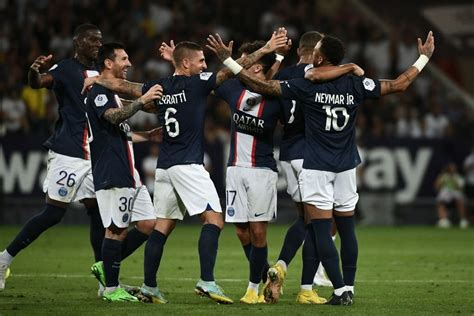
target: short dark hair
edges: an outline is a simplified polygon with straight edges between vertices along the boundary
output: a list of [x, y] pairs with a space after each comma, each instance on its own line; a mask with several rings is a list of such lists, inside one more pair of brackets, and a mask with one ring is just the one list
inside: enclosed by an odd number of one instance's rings
[[112, 42], [104, 44], [99, 48], [98, 55], [98, 61], [97, 61], [99, 68], [100, 71], [103, 71], [105, 68], [105, 63], [104, 63], [106, 59], [114, 60], [115, 58], [115, 50], [120, 49], [121, 49], [125, 50], [125, 46], [123, 44], [116, 42]]
[[184, 41], [177, 44], [173, 52], [173, 58], [175, 65], [179, 65], [182, 61], [184, 58], [189, 57], [189, 51], [203, 51], [202, 47], [196, 43], [188, 41]]
[[299, 49], [302, 50], [309, 50], [313, 51], [313, 50], [316, 45], [324, 36], [322, 33], [315, 31], [310, 31], [305, 33], [300, 37], [299, 44]]
[[[261, 40], [257, 40], [252, 42], [247, 42], [241, 45], [239, 49], [239, 51], [242, 55], [244, 53], [248, 55], [251, 54], [256, 51], [262, 47], [266, 44], [266, 42]], [[264, 74], [265, 73], [271, 68], [275, 61], [275, 57], [276, 57], [274, 53], [269, 53], [260, 58], [256, 63], [262, 65], [263, 69]]]
[[345, 54], [345, 50], [344, 45], [341, 40], [335, 37], [331, 36], [324, 36], [321, 40], [321, 44], [320, 51], [323, 56], [333, 65], [338, 65], [342, 60]]
[[74, 39], [75, 39], [82, 36], [87, 32], [92, 30], [95, 31], [100, 31], [100, 30], [97, 26], [92, 24], [86, 23], [87, 24], [82, 24], [76, 27], [73, 34]]

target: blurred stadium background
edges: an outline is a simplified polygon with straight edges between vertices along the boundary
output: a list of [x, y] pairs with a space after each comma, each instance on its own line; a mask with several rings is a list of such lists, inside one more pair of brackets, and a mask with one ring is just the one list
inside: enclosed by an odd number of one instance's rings
[[[383, 98], [378, 102], [366, 102], [359, 111], [357, 124], [360, 148], [365, 162], [359, 169], [360, 202], [358, 206], [359, 223], [369, 225], [435, 224], [437, 219], [434, 183], [436, 177], [449, 161], [454, 161], [464, 176], [463, 163], [474, 145], [474, 10], [473, 1], [388, 1], [364, 0], [304, 1], [195, 0], [131, 1], [20, 0], [16, 1], [0, 0], [0, 93], [1, 97], [0, 154], [0, 225], [23, 224], [31, 214], [37, 212], [43, 203], [42, 182], [46, 172], [46, 152], [41, 145], [52, 132], [57, 113], [57, 103], [50, 90], [31, 90], [26, 83], [28, 67], [38, 55], [52, 53], [55, 62], [72, 54], [71, 34], [77, 25], [87, 22], [99, 25], [105, 42], [113, 40], [125, 43], [133, 65], [129, 80], [141, 82], [145, 80], [170, 74], [172, 70], [169, 64], [159, 58], [158, 49], [161, 42], [189, 40], [204, 44], [207, 35], [218, 32], [226, 41], [235, 40], [234, 51], [244, 41], [268, 38], [273, 30], [280, 26], [286, 26], [294, 44], [290, 55], [283, 62], [288, 65], [297, 62], [296, 49], [299, 36], [306, 31], [315, 30], [340, 37], [346, 45], [346, 62], [356, 62], [365, 69], [367, 76], [378, 78], [393, 78], [413, 63], [418, 56], [416, 37], [425, 38], [428, 31], [433, 29], [436, 40], [436, 49], [428, 68], [405, 93]], [[225, 168], [229, 136], [229, 111], [223, 102], [211, 97], [209, 101], [206, 129], [206, 163], [223, 200]], [[145, 179], [153, 178], [155, 157], [160, 149], [149, 144], [137, 147], [137, 166]], [[294, 218], [294, 206], [285, 192], [284, 179], [279, 177], [279, 221], [284, 223]], [[130, 119], [136, 131], [156, 127], [157, 120], [153, 115], [141, 113]], [[63, 223], [79, 224], [88, 222], [85, 212], [69, 212]], [[206, 50], [209, 70], [214, 71], [222, 65]], [[467, 209], [472, 223], [473, 201], [471, 196]]]

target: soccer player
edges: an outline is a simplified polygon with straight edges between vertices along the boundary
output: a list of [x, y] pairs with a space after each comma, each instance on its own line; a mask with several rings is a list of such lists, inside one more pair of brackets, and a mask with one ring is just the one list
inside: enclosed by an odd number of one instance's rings
[[73, 39], [75, 51], [74, 57], [63, 60], [52, 67], [47, 73], [41, 74], [40, 69], [52, 59], [52, 55], [38, 57], [30, 67], [28, 75], [28, 80], [31, 87], [36, 89], [45, 87], [54, 91], [59, 105], [59, 118], [56, 124], [54, 134], [45, 142], [45, 147], [49, 149], [48, 160], [48, 170], [43, 188], [46, 194], [45, 206], [42, 212], [36, 215], [29, 220], [14, 239], [0, 255], [0, 291], [5, 288], [5, 278], [8, 268], [17, 254], [29, 245], [46, 230], [60, 222], [64, 215], [69, 204], [74, 201], [81, 201], [85, 206], [91, 219], [90, 238], [96, 261], [101, 260], [101, 249], [104, 233], [95, 196], [89, 157], [87, 126], [84, 101], [86, 97], [81, 95], [81, 90], [85, 77], [98, 75], [95, 64], [102, 37], [100, 30], [95, 25], [87, 24], [82, 24], [75, 29]]
[[[354, 221], [354, 209], [358, 199], [355, 176], [355, 168], [361, 161], [357, 150], [355, 136], [355, 119], [358, 107], [365, 99], [378, 98], [383, 95], [404, 91], [419, 74], [429, 60], [434, 50], [434, 37], [430, 30], [424, 45], [418, 37], [419, 59], [408, 69], [394, 80], [375, 80], [370, 78], [347, 75], [323, 84], [316, 84], [306, 79], [294, 79], [280, 82], [275, 80], [265, 81], [253, 76], [232, 59], [225, 49], [216, 50], [219, 58], [252, 89], [261, 93], [302, 101], [305, 118], [305, 149], [303, 169], [300, 175], [301, 191], [307, 217], [311, 220], [313, 231], [306, 235], [304, 248], [310, 251], [312, 247], [316, 259], [322, 262], [335, 291], [327, 304], [336, 305], [349, 305], [353, 304], [354, 287], [358, 250]], [[314, 66], [338, 65], [344, 56], [344, 46], [339, 39], [325, 35], [314, 48], [313, 61]], [[341, 241], [341, 253], [343, 276], [340, 270], [337, 250], [331, 238], [331, 226], [333, 215]], [[314, 79], [310, 70], [304, 78]], [[303, 274], [302, 278], [312, 278]]]
[[[139, 96], [146, 92], [155, 84], [159, 84], [163, 87], [164, 95], [159, 101], [155, 103], [159, 118], [165, 129], [155, 177], [154, 202], [157, 219], [156, 226], [150, 237], [158, 242], [160, 247], [146, 247], [145, 251], [153, 254], [147, 256], [155, 265], [155, 277], [145, 278], [145, 286], [151, 287], [156, 286], [156, 277], [166, 240], [176, 226], [177, 220], [182, 220], [186, 211], [192, 216], [199, 215], [203, 225], [198, 245], [200, 260], [201, 276], [195, 288], [196, 293], [210, 298], [217, 302], [226, 304], [234, 303], [215, 282], [213, 273], [217, 254], [218, 240], [223, 223], [220, 204], [215, 187], [203, 165], [203, 130], [207, 96], [232, 74], [227, 70], [222, 70], [217, 73], [202, 72], [207, 68], [202, 48], [197, 44], [190, 42], [180, 42], [173, 51], [174, 75], [166, 78], [155, 80], [142, 84], [125, 81], [109, 81], [99, 77], [95, 81], [121, 93]], [[262, 56], [287, 42], [284, 37], [273, 36], [271, 41], [244, 61], [252, 64]], [[226, 48], [231, 51], [232, 43]]]
[[[300, 186], [298, 182], [298, 177], [302, 169], [304, 149], [304, 121], [302, 107], [296, 100], [285, 100], [285, 102], [291, 102], [290, 116], [284, 125], [284, 130], [280, 147], [280, 160], [283, 173], [287, 183], [287, 192], [296, 204], [298, 213], [298, 218], [287, 231], [277, 262], [269, 271], [271, 282], [266, 285], [272, 287], [274, 282], [279, 283], [277, 286], [280, 288], [286, 276], [287, 268], [305, 239], [305, 232], [304, 208], [301, 198]], [[296, 65], [285, 67], [276, 74], [273, 79], [278, 80], [285, 80], [297, 78], [303, 78], [306, 71], [313, 68], [313, 50], [318, 41], [322, 38], [322, 34], [315, 31], [311, 31], [303, 34], [300, 39], [297, 53], [300, 59]], [[303, 303], [311, 301], [313, 303], [323, 302], [323, 300], [318, 299], [316, 293], [311, 290], [302, 290], [298, 295], [297, 301]], [[332, 286], [324, 273], [324, 269], [320, 263], [319, 267], [314, 267], [316, 272], [314, 282], [319, 285]], [[302, 284], [306, 289], [308, 285]], [[276, 296], [271, 300], [276, 301]], [[279, 293], [278, 289], [273, 292]], [[267, 291], [267, 294], [272, 293]]]
[[[226, 222], [234, 223], [236, 227], [236, 233], [243, 245], [244, 250], [249, 261], [249, 282], [245, 295], [240, 299], [240, 303], [255, 304], [259, 302], [258, 289], [267, 261], [267, 245], [266, 234], [268, 222], [276, 219], [277, 192], [276, 187], [277, 177], [277, 169], [275, 160], [273, 156], [273, 134], [278, 121], [283, 120], [284, 110], [279, 98], [272, 97], [268, 98], [248, 90], [237, 78], [225, 82], [215, 91], [217, 96], [223, 99], [229, 104], [231, 112], [231, 141], [226, 180]], [[253, 75], [264, 79], [267, 72], [273, 64], [275, 59], [274, 54], [266, 54], [248, 69]], [[243, 56], [249, 55], [265, 45], [264, 40], [243, 44], [239, 50]], [[260, 302], [264, 302], [262, 296]]]
[[[123, 105], [118, 96], [113, 92], [99, 85], [94, 85], [88, 95], [86, 107], [91, 133], [90, 142], [93, 178], [102, 221], [106, 230], [102, 248], [102, 253], [106, 287], [102, 299], [109, 301], [127, 301], [138, 302], [137, 298], [131, 295], [119, 286], [118, 278], [121, 260], [122, 245], [127, 236], [129, 223], [136, 223], [136, 228], [144, 234], [150, 234], [155, 225], [155, 215], [150, 196], [146, 188], [141, 182], [139, 174], [134, 165], [133, 142], [141, 142], [157, 136], [157, 129], [150, 132], [131, 132], [127, 119], [143, 108], [145, 104], [162, 96], [162, 88], [158, 85], [151, 87], [147, 93], [130, 104]], [[104, 78], [125, 78], [128, 69], [131, 65], [123, 45], [116, 43], [108, 43], [101, 47], [98, 54], [98, 61], [101, 74]], [[148, 240], [146, 247], [155, 247], [153, 238]], [[145, 264], [145, 275], [151, 267]], [[166, 303], [162, 295], [158, 295], [162, 303]]]

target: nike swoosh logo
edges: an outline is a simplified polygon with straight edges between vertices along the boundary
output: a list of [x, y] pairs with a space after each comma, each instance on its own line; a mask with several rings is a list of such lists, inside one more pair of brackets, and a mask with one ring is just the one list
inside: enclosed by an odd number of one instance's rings
[[261, 213], [255, 213], [254, 216], [257, 217], [258, 217], [265, 214], [265, 212]]

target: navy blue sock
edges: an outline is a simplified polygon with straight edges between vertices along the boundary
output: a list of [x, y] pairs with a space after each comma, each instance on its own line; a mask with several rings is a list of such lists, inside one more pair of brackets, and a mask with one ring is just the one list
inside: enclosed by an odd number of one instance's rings
[[[266, 283], [267, 279], [267, 273], [270, 267], [268, 261], [266, 261], [262, 272], [261, 279], [263, 283]], [[247, 244], [249, 245], [244, 245], [242, 246], [244, 250], [246, 256], [249, 262], [250, 260], [251, 252], [253, 248], [251, 243]]]
[[355, 232], [355, 223], [354, 216], [342, 217], [335, 216], [335, 220], [337, 227], [338, 232], [340, 236], [341, 244], [341, 249], [340, 249], [344, 282], [346, 285], [353, 286], [355, 278], [357, 265], [358, 253], [358, 244]]
[[200, 236], [198, 245], [200, 261], [201, 276], [201, 280], [206, 281], [214, 281], [214, 277], [213, 273], [217, 255], [218, 243], [219, 236], [221, 231], [219, 227], [215, 225], [211, 224], [205, 224], [202, 228]]
[[306, 235], [302, 251], [302, 268], [301, 285], [308, 285], [313, 284], [315, 275], [320, 262], [319, 257], [317, 251], [315, 237], [312, 224], [308, 224], [306, 227]]
[[278, 259], [284, 261], [288, 266], [292, 260], [305, 239], [305, 226], [303, 217], [299, 217], [292, 225], [288, 230]]
[[145, 285], [152, 287], [157, 287], [156, 277], [160, 265], [165, 243], [166, 243], [167, 237], [162, 233], [156, 230], [153, 230], [149, 237], [145, 247], [144, 270], [144, 274], [145, 278], [144, 281]]
[[106, 283], [106, 287], [115, 287], [119, 285], [119, 275], [121, 260], [121, 253], [122, 241], [104, 238], [103, 242], [102, 251], [102, 255], [105, 275]]
[[247, 259], [250, 260], [250, 257], [252, 249], [252, 244], [250, 243], [246, 245], [242, 245], [243, 248]]
[[138, 249], [149, 237], [145, 234], [141, 232], [134, 227], [128, 231], [126, 239], [124, 241], [123, 240], [121, 257], [123, 261], [126, 258]]
[[250, 267], [250, 276], [249, 278], [250, 282], [258, 284], [262, 281], [262, 275], [265, 265], [267, 262], [268, 250], [267, 246], [262, 247], [258, 247], [252, 246], [252, 251], [250, 255], [250, 261], [249, 259]]
[[103, 225], [98, 206], [88, 208], [88, 214], [90, 217], [90, 242], [94, 252], [95, 261], [102, 261], [102, 246], [105, 233], [105, 229]]
[[67, 209], [56, 206], [47, 203], [43, 211], [29, 219], [27, 223], [23, 227], [12, 242], [6, 248], [9, 254], [14, 257], [23, 249], [27, 247], [30, 244], [46, 230], [60, 222], [64, 216]]
[[331, 237], [331, 231], [332, 219], [312, 219], [312, 223], [315, 235], [315, 239], [317, 248], [317, 252], [325, 270], [335, 289], [343, 287], [345, 285], [342, 276], [339, 265], [339, 258], [337, 250], [335, 245]]

